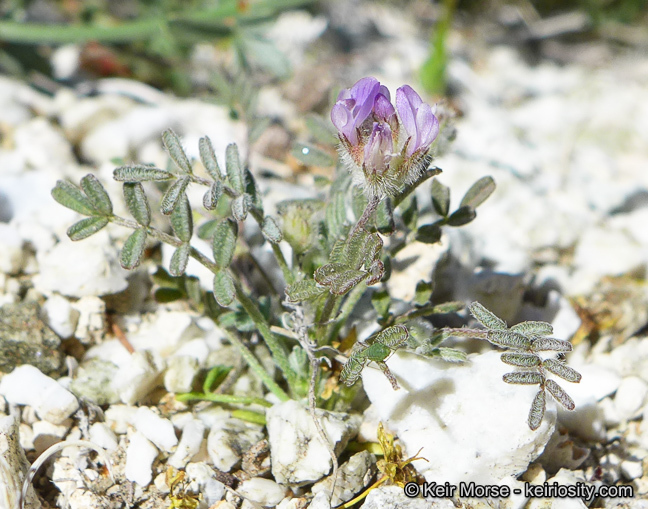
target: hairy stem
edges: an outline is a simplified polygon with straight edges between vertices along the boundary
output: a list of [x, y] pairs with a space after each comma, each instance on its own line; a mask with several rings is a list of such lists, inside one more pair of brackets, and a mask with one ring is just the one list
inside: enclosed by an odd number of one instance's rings
[[426, 170], [421, 176], [421, 177], [414, 182], [405, 186], [400, 192], [399, 194], [393, 197], [393, 207], [394, 209], [408, 196], [421, 184], [427, 180], [441, 173], [443, 171], [437, 167], [431, 167]]

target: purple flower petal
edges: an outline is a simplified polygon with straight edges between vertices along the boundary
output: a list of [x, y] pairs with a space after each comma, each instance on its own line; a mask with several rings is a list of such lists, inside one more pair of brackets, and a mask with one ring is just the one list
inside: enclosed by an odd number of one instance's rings
[[381, 93], [379, 93], [376, 97], [374, 105], [374, 114], [377, 119], [383, 121], [387, 121], [396, 113], [394, 107], [389, 100], [388, 96]]
[[406, 155], [410, 156], [417, 151], [427, 151], [429, 147], [439, 133], [439, 123], [430, 106], [422, 101], [421, 97], [408, 85], [404, 85], [397, 90], [396, 97], [396, 107], [402, 124], [410, 138], [407, 148]]
[[331, 120], [340, 133], [344, 135], [352, 146], [358, 145], [357, 130], [373, 111], [376, 97], [381, 89], [380, 83], [374, 77], [367, 77], [360, 80], [349, 89], [344, 89], [339, 93], [337, 103], [333, 108], [331, 114]]
[[365, 146], [364, 153], [364, 167], [371, 173], [383, 174], [388, 167], [393, 149], [393, 143], [391, 130], [388, 124], [382, 123], [374, 122], [372, 131], [368, 142]]

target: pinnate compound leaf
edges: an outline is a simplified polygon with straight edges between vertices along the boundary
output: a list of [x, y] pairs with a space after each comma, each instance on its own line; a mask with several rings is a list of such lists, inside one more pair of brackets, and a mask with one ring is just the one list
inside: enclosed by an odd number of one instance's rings
[[75, 185], [67, 181], [59, 180], [51, 192], [53, 198], [62, 205], [81, 214], [88, 216], [97, 215], [98, 211], [94, 208], [92, 203], [88, 197], [84, 195], [80, 189]]
[[492, 343], [503, 348], [526, 349], [530, 347], [531, 341], [521, 334], [507, 330], [489, 330], [487, 334], [487, 340]]
[[478, 302], [474, 302], [469, 306], [469, 310], [473, 317], [488, 329], [495, 330], [506, 330], [508, 325]]
[[83, 240], [97, 232], [106, 226], [109, 222], [108, 218], [104, 217], [88, 217], [72, 225], [67, 231], [68, 237], [73, 241]]
[[222, 175], [211, 141], [207, 136], [199, 139], [199, 151], [201, 160], [205, 168], [209, 174], [215, 181], [219, 181], [222, 179]]
[[178, 137], [173, 130], [169, 129], [162, 133], [162, 141], [167, 152], [172, 159], [179, 170], [183, 173], [188, 174], [192, 174], [192, 168], [184, 150]]
[[182, 241], [186, 243], [190, 241], [193, 233], [193, 221], [191, 208], [187, 196], [183, 193], [180, 197], [170, 217], [170, 222], [177, 237]]
[[170, 274], [176, 277], [182, 276], [185, 272], [188, 261], [191, 248], [190, 244], [184, 242], [181, 246], [176, 249], [171, 259], [170, 264]]
[[181, 177], [174, 182], [166, 191], [161, 201], [161, 212], [165, 215], [170, 215], [177, 205], [185, 191], [190, 181], [189, 177]]
[[211, 185], [209, 190], [205, 194], [203, 198], [203, 205], [206, 210], [214, 210], [217, 206], [219, 200], [222, 195], [223, 191], [223, 185], [221, 181], [217, 180]]
[[540, 373], [533, 371], [520, 371], [518, 372], [506, 373], [503, 377], [503, 381], [510, 384], [530, 385], [539, 384], [543, 383], [544, 379]]
[[539, 366], [542, 362], [540, 358], [536, 355], [531, 353], [520, 353], [517, 352], [513, 353], [502, 353], [501, 358], [502, 362], [507, 363], [505, 364], [521, 367], [532, 367]]
[[227, 270], [221, 270], [214, 275], [214, 296], [219, 305], [223, 307], [227, 307], [234, 301], [235, 295], [235, 288], [233, 279]]
[[462, 206], [450, 215], [447, 220], [447, 224], [450, 226], [456, 227], [464, 225], [474, 220], [476, 216], [476, 212], [474, 208], [467, 206]]
[[265, 216], [262, 225], [261, 232], [265, 239], [272, 243], [277, 244], [282, 241], [282, 233], [276, 221], [270, 216]]
[[134, 182], [157, 181], [163, 181], [173, 179], [174, 175], [170, 172], [149, 166], [143, 165], [129, 165], [116, 168], [113, 173], [114, 180], [121, 182]]
[[474, 183], [461, 200], [460, 207], [470, 207], [474, 209], [483, 203], [493, 192], [496, 186], [493, 178], [489, 176], [485, 176]]
[[533, 351], [548, 351], [567, 352], [572, 351], [572, 346], [570, 342], [553, 338], [536, 338], [532, 343], [531, 347]]
[[442, 184], [435, 178], [432, 182], [431, 187], [432, 203], [436, 212], [440, 215], [444, 217], [448, 215], [450, 203], [450, 189], [446, 186]]
[[124, 244], [121, 253], [120, 263], [123, 268], [129, 270], [133, 269], [139, 265], [145, 248], [147, 234], [145, 229], [141, 228], [134, 231], [128, 238]]
[[231, 205], [231, 211], [234, 218], [238, 221], [244, 221], [247, 217], [249, 209], [250, 199], [248, 194], [242, 194], [232, 200]]
[[377, 334], [374, 338], [373, 342], [383, 344], [391, 349], [395, 349], [406, 341], [409, 337], [408, 329], [402, 325], [395, 325], [387, 328]]
[[95, 209], [104, 216], [108, 216], [112, 215], [113, 209], [111, 200], [105, 189], [98, 179], [93, 174], [89, 174], [81, 179], [81, 187]]
[[544, 389], [540, 389], [536, 395], [533, 400], [529, 414], [528, 420], [528, 424], [531, 430], [535, 431], [540, 425], [544, 416], [545, 410], [546, 401], [546, 397]]
[[320, 287], [318, 287], [315, 281], [309, 279], [296, 282], [286, 287], [285, 292], [289, 302], [297, 302], [311, 299], [320, 295], [325, 291]]
[[126, 204], [129, 211], [138, 223], [143, 226], [149, 226], [151, 219], [150, 207], [145, 193], [143, 187], [140, 183], [124, 183], [123, 190]]
[[574, 383], [580, 383], [582, 376], [577, 371], [561, 362], [554, 359], [547, 359], [542, 362], [544, 368], [567, 381]]
[[553, 334], [553, 328], [550, 324], [546, 322], [534, 321], [528, 321], [517, 324], [511, 327], [510, 330], [520, 333], [524, 335], [541, 336], [547, 336]]
[[236, 246], [238, 231], [237, 224], [227, 218], [219, 223], [214, 232], [212, 245], [215, 264], [220, 268], [225, 268], [229, 266], [233, 259]]
[[571, 397], [560, 387], [557, 383], [550, 379], [545, 381], [545, 387], [558, 402], [566, 409], [571, 411], [575, 409], [575, 404]]
[[243, 193], [245, 189], [244, 179], [243, 174], [244, 176], [243, 170], [241, 166], [238, 148], [236, 144], [229, 144], [226, 149], [226, 171], [230, 185], [237, 194]]

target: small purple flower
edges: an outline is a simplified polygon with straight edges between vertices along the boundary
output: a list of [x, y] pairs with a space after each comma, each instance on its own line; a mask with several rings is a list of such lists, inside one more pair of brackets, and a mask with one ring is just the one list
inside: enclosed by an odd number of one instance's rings
[[417, 151], [426, 152], [439, 133], [439, 122], [429, 105], [423, 102], [420, 96], [409, 85], [404, 85], [397, 90], [396, 95], [396, 107], [402, 123], [409, 137], [407, 145], [406, 155], [409, 157]]
[[371, 77], [367, 77], [360, 80], [349, 89], [343, 89], [338, 96], [338, 99], [331, 112], [331, 120], [340, 133], [345, 136], [349, 143], [353, 146], [358, 145], [358, 139], [357, 130], [373, 111], [374, 107], [374, 103], [377, 95], [385, 90], [375, 78]]
[[368, 141], [364, 149], [364, 170], [371, 174], [383, 175], [388, 168], [392, 156], [393, 148], [393, 142], [391, 129], [387, 123], [382, 123], [374, 122], [372, 131]]

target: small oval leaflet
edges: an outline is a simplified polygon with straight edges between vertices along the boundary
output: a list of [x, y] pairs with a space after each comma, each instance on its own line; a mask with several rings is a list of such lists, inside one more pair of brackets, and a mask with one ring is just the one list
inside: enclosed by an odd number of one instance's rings
[[249, 203], [250, 201], [247, 194], [242, 194], [235, 198], [231, 202], [231, 211], [234, 218], [238, 221], [244, 221], [247, 217], [249, 209]]
[[365, 283], [369, 286], [379, 283], [385, 274], [385, 270], [383, 262], [380, 260], [375, 260], [367, 270], [369, 275], [369, 277]]
[[506, 373], [503, 377], [503, 381], [510, 384], [530, 385], [537, 384], [541, 384], [544, 379], [540, 373], [531, 371], [520, 371], [518, 372]]
[[225, 268], [229, 266], [233, 260], [237, 239], [238, 229], [236, 223], [226, 219], [219, 223], [214, 232], [212, 245], [215, 264], [220, 268]]
[[199, 141], [199, 151], [201, 160], [206, 170], [215, 181], [219, 181], [222, 179], [222, 175], [211, 141], [209, 137], [202, 137]]
[[68, 237], [73, 241], [83, 240], [97, 232], [106, 226], [109, 222], [108, 218], [104, 217], [88, 217], [72, 225], [67, 231]]
[[161, 201], [161, 212], [165, 215], [170, 215], [177, 205], [182, 195], [185, 191], [190, 181], [188, 177], [183, 177], [176, 180], [166, 191]]
[[400, 325], [389, 327], [379, 333], [375, 336], [374, 341], [385, 345], [392, 349], [396, 348], [405, 342], [409, 337], [409, 333], [407, 327]]
[[123, 186], [123, 191], [127, 208], [138, 224], [145, 226], [149, 226], [151, 219], [150, 207], [142, 185], [139, 183], [125, 183]]
[[570, 342], [553, 338], [538, 338], [533, 341], [531, 347], [533, 351], [549, 351], [564, 352], [568, 352], [572, 351], [572, 346]]
[[51, 193], [53, 198], [62, 205], [81, 214], [88, 216], [96, 215], [97, 213], [91, 202], [82, 192], [78, 187], [68, 181], [58, 180]]
[[575, 406], [574, 402], [571, 398], [557, 383], [550, 379], [545, 381], [545, 386], [556, 400], [567, 410], [574, 410]]
[[219, 200], [223, 192], [223, 183], [219, 180], [213, 183], [210, 188], [205, 194], [203, 198], [203, 206], [208, 210], [214, 210], [217, 206]]
[[474, 208], [467, 206], [462, 206], [456, 210], [449, 216], [447, 220], [447, 225], [455, 227], [462, 226], [474, 220], [476, 216], [476, 212]]
[[178, 137], [173, 130], [169, 129], [162, 133], [162, 141], [167, 152], [172, 159], [179, 170], [186, 174], [192, 174], [192, 168]]
[[431, 186], [432, 203], [436, 212], [444, 218], [448, 215], [450, 203], [450, 189], [435, 178], [433, 178]]
[[131, 270], [139, 265], [144, 251], [147, 234], [145, 229], [141, 228], [134, 231], [128, 238], [124, 244], [121, 253], [120, 261], [121, 265], [124, 269]]
[[577, 371], [561, 362], [554, 359], [546, 359], [543, 363], [543, 367], [552, 373], [570, 382], [575, 383], [579, 383], [582, 377]]
[[507, 326], [506, 323], [491, 312], [478, 302], [473, 302], [469, 307], [470, 312], [476, 320], [489, 329], [498, 330], [506, 330]]
[[81, 179], [81, 187], [91, 202], [94, 208], [103, 215], [108, 216], [112, 215], [113, 210], [110, 198], [105, 189], [98, 179], [93, 174], [89, 174]]
[[182, 276], [185, 272], [188, 261], [191, 248], [190, 244], [184, 242], [181, 246], [176, 249], [171, 259], [170, 264], [170, 274], [176, 277]]
[[335, 278], [339, 276], [346, 268], [346, 265], [339, 263], [329, 263], [317, 269], [314, 274], [314, 278], [319, 284], [327, 286], [331, 284]]
[[542, 362], [540, 358], [536, 355], [531, 353], [503, 353], [501, 356], [502, 363], [503, 362], [510, 365], [521, 367], [530, 367], [539, 366]]
[[343, 367], [340, 376], [340, 380], [346, 385], [350, 387], [356, 383], [360, 376], [363, 368], [365, 364], [352, 356], [346, 363]]
[[289, 302], [297, 302], [310, 299], [321, 295], [325, 290], [317, 286], [317, 283], [313, 280], [308, 279], [296, 282], [286, 287], [285, 292]]
[[262, 228], [262, 233], [265, 239], [272, 243], [276, 244], [282, 241], [282, 234], [281, 230], [274, 219], [270, 216], [266, 216], [263, 221]]
[[492, 177], [488, 176], [485, 176], [476, 181], [466, 193], [462, 199], [460, 207], [468, 206], [474, 209], [483, 203], [494, 191], [496, 187], [495, 183]]
[[528, 418], [528, 424], [531, 430], [536, 430], [540, 425], [544, 416], [545, 410], [546, 401], [546, 397], [544, 389], [540, 389], [536, 395], [532, 403]]
[[233, 190], [238, 194], [244, 193], [245, 186], [243, 180], [243, 172], [241, 166], [237, 144], [229, 144], [226, 149], [226, 170], [229, 182]]
[[179, 199], [170, 217], [170, 221], [173, 229], [178, 238], [185, 243], [190, 241], [193, 233], [193, 220], [190, 205], [187, 197], [184, 192]]
[[219, 305], [223, 307], [229, 306], [233, 301], [235, 297], [235, 289], [234, 282], [231, 275], [226, 270], [222, 270], [215, 274], [213, 287], [214, 291], [214, 296]]
[[514, 331], [524, 335], [547, 336], [553, 334], [553, 329], [552, 325], [546, 322], [536, 321], [527, 321], [515, 325], [510, 328], [511, 331]]
[[130, 165], [116, 168], [113, 173], [114, 180], [122, 182], [134, 182], [157, 181], [163, 181], [172, 179], [175, 176], [170, 172], [149, 166], [143, 165]]
[[524, 349], [529, 348], [531, 344], [531, 341], [521, 334], [508, 330], [489, 330], [487, 334], [487, 340], [494, 344], [505, 348]]
[[343, 295], [347, 293], [370, 275], [363, 271], [348, 270], [343, 272], [333, 279], [329, 286], [330, 286], [330, 292], [335, 295]]

